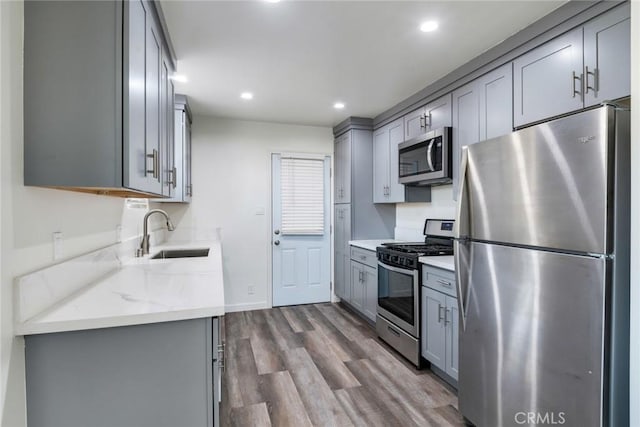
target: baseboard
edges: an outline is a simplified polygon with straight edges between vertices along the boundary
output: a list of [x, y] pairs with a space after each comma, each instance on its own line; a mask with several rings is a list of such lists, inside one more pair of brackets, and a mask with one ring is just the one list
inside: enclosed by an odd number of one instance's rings
[[265, 301], [261, 302], [255, 303], [229, 304], [225, 305], [225, 312], [234, 312], [249, 311], [256, 310], [272, 308], [270, 307], [272, 306]]

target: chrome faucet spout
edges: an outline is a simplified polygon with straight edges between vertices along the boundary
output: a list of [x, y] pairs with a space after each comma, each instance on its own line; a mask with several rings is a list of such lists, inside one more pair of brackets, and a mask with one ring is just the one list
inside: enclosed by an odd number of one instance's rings
[[152, 214], [157, 213], [162, 214], [165, 218], [168, 231], [174, 231], [175, 227], [171, 221], [170, 217], [165, 211], [158, 209], [153, 209], [146, 213], [143, 220], [143, 236], [141, 241], [140, 246], [136, 252], [136, 256], [140, 257], [144, 255], [149, 254], [150, 244], [150, 240], [148, 232], [148, 219]]

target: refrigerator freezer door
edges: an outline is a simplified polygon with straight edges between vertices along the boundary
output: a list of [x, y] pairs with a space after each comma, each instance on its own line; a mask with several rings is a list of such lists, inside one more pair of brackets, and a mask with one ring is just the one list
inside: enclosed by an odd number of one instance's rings
[[603, 336], [605, 281], [607, 261], [603, 259], [481, 243], [467, 242], [456, 246], [463, 263], [467, 268], [461, 278], [465, 297], [461, 315], [466, 317], [466, 325], [460, 329], [459, 407], [463, 415], [477, 426], [504, 426], [529, 425], [531, 414], [535, 414], [535, 425], [560, 424], [572, 426], [600, 426], [603, 414]]
[[587, 253], [611, 253], [611, 244], [606, 240], [611, 237], [606, 223], [611, 216], [613, 201], [612, 189], [615, 129], [614, 124], [615, 112], [613, 107], [606, 106], [521, 130], [508, 135], [469, 146], [467, 150], [466, 170], [461, 171], [463, 186], [460, 193], [458, 227], [460, 236], [478, 240], [507, 243]]

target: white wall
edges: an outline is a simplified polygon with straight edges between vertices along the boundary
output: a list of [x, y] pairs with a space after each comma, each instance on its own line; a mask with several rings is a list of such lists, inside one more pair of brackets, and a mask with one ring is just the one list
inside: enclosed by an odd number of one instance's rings
[[440, 186], [432, 187], [432, 195], [431, 202], [427, 203], [405, 203], [396, 205], [396, 223], [395, 238], [403, 240], [415, 240], [419, 241], [424, 238], [423, 233], [424, 222], [426, 218], [439, 219], [455, 219], [456, 204], [453, 198], [453, 194], [452, 185]]
[[640, 420], [640, 1], [631, 1], [631, 33], [632, 83], [632, 118], [631, 165], [632, 199], [631, 216], [632, 220], [631, 229], [631, 275], [630, 279], [631, 293], [631, 353], [630, 357], [631, 365], [630, 385], [631, 389], [630, 404], [631, 409], [630, 420]]
[[[333, 150], [333, 138], [331, 128], [244, 121], [202, 116], [196, 116], [193, 120], [192, 132], [193, 156], [193, 202], [189, 205], [156, 204], [169, 212], [177, 228], [193, 227], [199, 229], [222, 228], [225, 289], [225, 299], [228, 311], [271, 307], [270, 293], [271, 279], [270, 255], [271, 251], [270, 221], [271, 179], [271, 152], [287, 152], [331, 154]], [[253, 296], [248, 293], [248, 286], [256, 287]]]
[[[53, 263], [52, 232], [59, 231], [63, 233], [62, 249], [63, 259], [115, 243], [116, 239], [116, 226], [134, 215], [125, 209], [123, 199], [23, 186], [23, 92], [22, 87], [23, 1], [0, 1], [0, 173], [1, 177], [0, 210], [0, 390], [0, 416], [2, 427], [25, 426], [24, 365], [23, 339], [13, 337], [12, 287], [14, 277]], [[124, 237], [130, 237], [138, 232], [138, 225], [125, 226]]]

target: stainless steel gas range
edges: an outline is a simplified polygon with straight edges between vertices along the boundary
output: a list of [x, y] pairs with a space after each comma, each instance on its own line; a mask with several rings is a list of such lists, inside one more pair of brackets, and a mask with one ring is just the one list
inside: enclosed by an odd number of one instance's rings
[[424, 229], [425, 240], [421, 242], [409, 243], [394, 243], [384, 244], [377, 248], [378, 268], [378, 296], [376, 325], [377, 335], [417, 366], [420, 367], [420, 293], [421, 271], [419, 258], [423, 256], [453, 255], [453, 220], [426, 219]]

